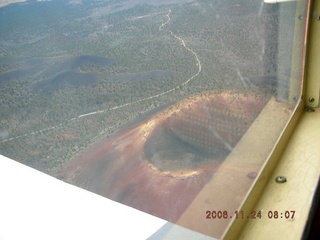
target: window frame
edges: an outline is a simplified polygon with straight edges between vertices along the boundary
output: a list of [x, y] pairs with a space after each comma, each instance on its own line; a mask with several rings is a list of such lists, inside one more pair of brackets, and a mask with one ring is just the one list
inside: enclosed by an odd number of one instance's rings
[[[265, 191], [270, 184], [274, 183], [274, 179], [271, 177], [281, 162], [285, 161], [283, 153], [291, 151], [295, 146], [287, 147], [292, 140], [293, 134], [297, 132], [297, 126], [309, 111], [312, 112], [319, 104], [320, 80], [318, 76], [320, 75], [320, 60], [318, 56], [320, 55], [320, 46], [318, 42], [320, 34], [319, 24], [320, 22], [320, 1], [308, 0], [307, 5], [307, 11], [304, 36], [302, 52], [298, 53], [293, 53], [293, 56], [302, 56], [301, 73], [301, 97], [287, 124], [284, 128], [281, 134], [262, 170], [249, 192], [241, 208], [244, 212], [249, 212], [260, 203], [263, 197], [269, 201], [269, 205], [273, 205], [272, 199], [268, 200]], [[222, 238], [227, 240], [239, 238], [244, 229], [248, 230], [251, 233], [258, 230], [251, 229], [254, 224], [248, 225], [248, 219], [236, 220], [234, 219], [230, 224]], [[264, 227], [257, 220], [256, 224], [260, 229]], [[299, 130], [303, 132], [306, 129], [304, 125]], [[272, 233], [269, 234], [267, 238], [272, 238]], [[292, 61], [292, 66], [295, 66], [296, 62]], [[299, 0], [297, 4], [302, 4]], [[289, 191], [289, 189], [285, 189], [284, 191]], [[281, 224], [277, 223], [281, 228]], [[299, 16], [296, 15], [297, 20]], [[279, 237], [278, 235], [274, 237]]]

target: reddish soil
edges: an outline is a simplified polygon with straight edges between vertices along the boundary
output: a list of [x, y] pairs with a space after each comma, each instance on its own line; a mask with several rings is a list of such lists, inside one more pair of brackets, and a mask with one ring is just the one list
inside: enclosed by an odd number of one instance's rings
[[204, 94], [193, 96], [173, 105], [133, 126], [120, 131], [111, 137], [96, 144], [82, 153], [65, 166], [61, 173], [64, 179], [68, 182], [109, 198], [172, 222], [175, 222], [214, 174], [221, 163], [246, 131], [262, 109], [268, 100], [268, 96], [257, 96], [251, 93], [241, 94], [233, 92], [210, 92]]

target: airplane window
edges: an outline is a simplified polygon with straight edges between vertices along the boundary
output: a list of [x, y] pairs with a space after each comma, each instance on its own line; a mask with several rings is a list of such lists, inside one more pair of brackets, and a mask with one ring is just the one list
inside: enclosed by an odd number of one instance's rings
[[301, 98], [302, 53], [306, 14], [306, 0], [272, 3], [261, 0], [108, 0], [78, 0], [22, 1], [0, 1], [0, 154], [4, 155], [69, 183], [199, 232], [218, 238], [223, 234], [232, 219], [252, 216], [259, 218], [259, 211], [252, 213], [240, 213], [239, 209], [249, 190], [262, 169], [281, 133], [288, 122]]

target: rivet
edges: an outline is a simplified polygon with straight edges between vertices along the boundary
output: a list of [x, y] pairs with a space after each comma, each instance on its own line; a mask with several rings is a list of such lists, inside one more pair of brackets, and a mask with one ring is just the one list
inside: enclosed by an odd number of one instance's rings
[[275, 181], [278, 183], [284, 183], [288, 180], [283, 176], [279, 176], [277, 177], [276, 177]]
[[318, 15], [316, 19], [320, 21], [320, 15]]
[[303, 18], [302, 14], [301, 16], [300, 14], [298, 17], [299, 20], [302, 20]]
[[309, 97], [309, 102], [313, 103], [315, 100], [312, 96], [310, 99]]
[[315, 112], [315, 109], [311, 107], [307, 107], [306, 110], [308, 112]]

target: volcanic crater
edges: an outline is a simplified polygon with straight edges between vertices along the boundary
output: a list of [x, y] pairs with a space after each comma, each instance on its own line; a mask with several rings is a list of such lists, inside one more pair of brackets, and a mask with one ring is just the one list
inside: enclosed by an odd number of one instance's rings
[[[254, 103], [248, 102], [247, 98], [230, 99], [226, 99], [224, 95], [208, 95], [203, 99], [199, 99], [195, 103], [193, 97], [188, 100], [192, 102], [185, 104], [181, 104], [179, 110], [174, 112], [160, 122], [156, 128], [154, 128], [144, 147], [144, 151], [147, 159], [149, 161], [162, 171], [189, 170], [197, 168], [204, 164], [214, 161], [220, 162], [224, 160], [255, 118], [254, 109], [250, 109]], [[249, 103], [249, 107], [244, 105]], [[236, 106], [231, 107], [232, 104]]]
[[268, 96], [257, 95], [253, 93], [243, 93], [227, 91], [221, 92], [210, 92], [192, 96], [165, 109], [121, 131], [89, 148], [67, 164], [62, 170], [63, 177], [66, 181], [117, 201], [173, 222], [177, 220], [207, 182], [212, 178], [219, 167], [256, 118], [269, 99]]

